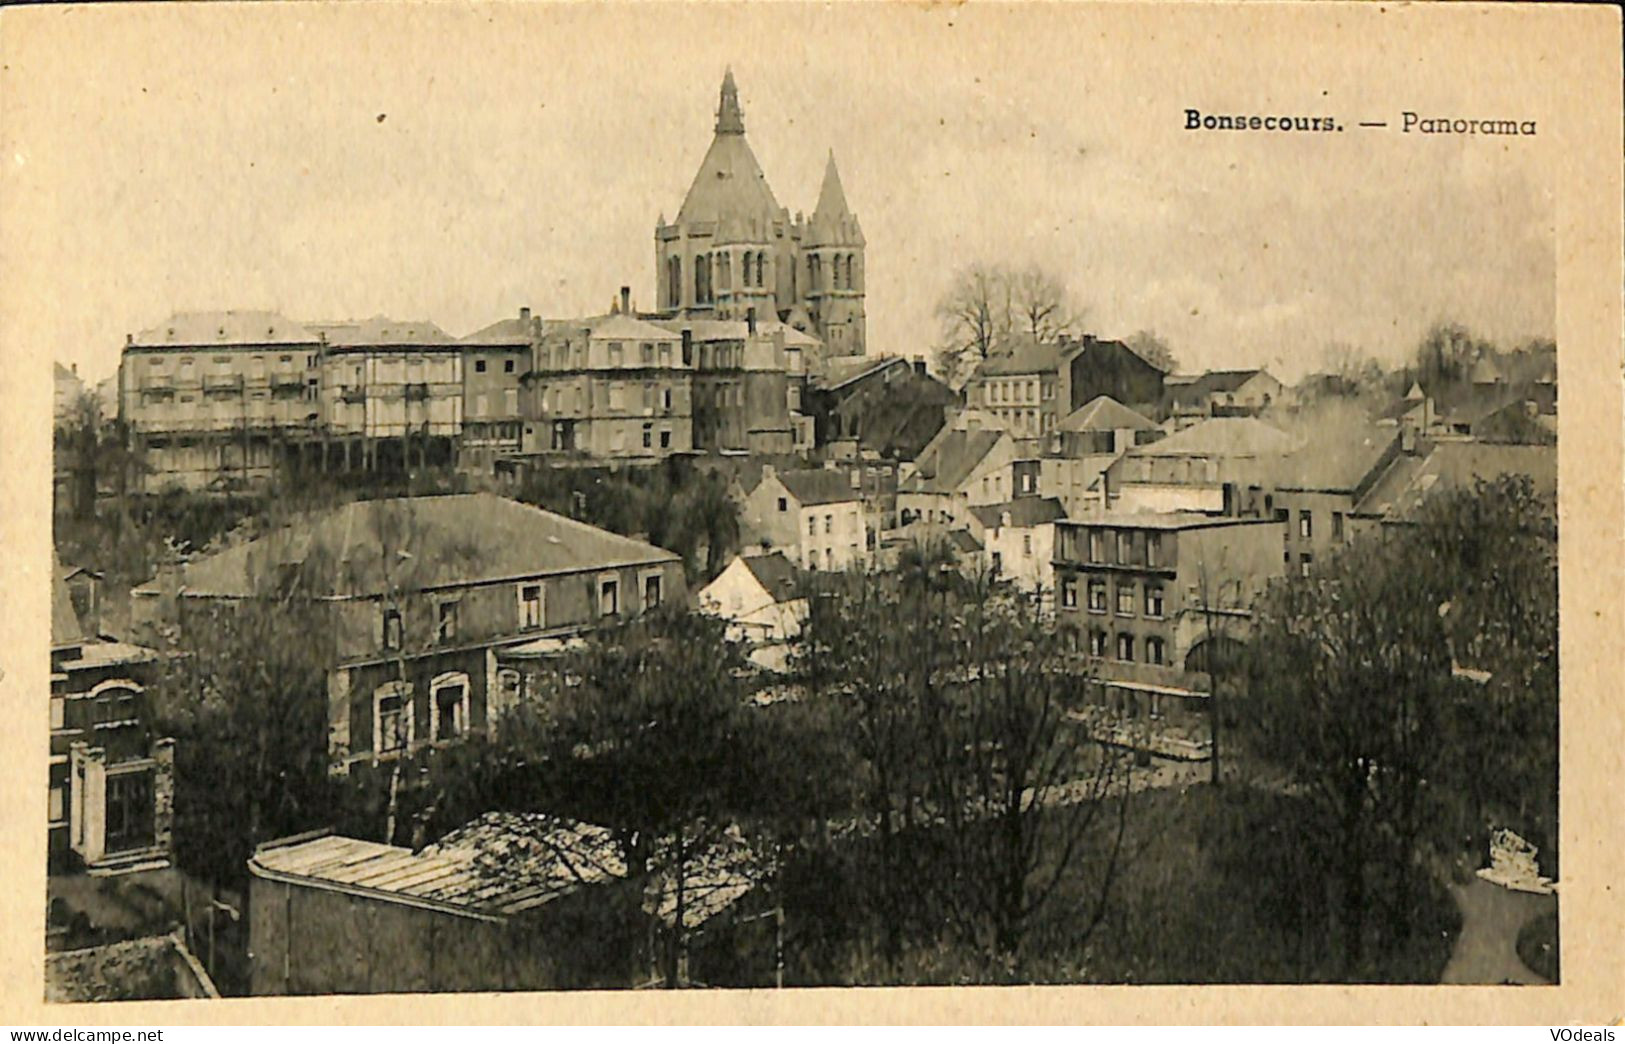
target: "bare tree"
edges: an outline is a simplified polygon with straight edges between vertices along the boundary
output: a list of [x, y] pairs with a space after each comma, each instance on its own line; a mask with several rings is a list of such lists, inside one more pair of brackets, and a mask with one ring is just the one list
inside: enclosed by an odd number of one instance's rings
[[1166, 340], [1151, 330], [1141, 330], [1130, 336], [1124, 343], [1143, 359], [1159, 367], [1165, 372], [1170, 373], [1176, 370], [1178, 363]]
[[1017, 343], [1029, 341], [1047, 342], [1074, 328], [1081, 318], [1061, 280], [1035, 264], [1018, 269], [996, 264], [974, 263], [961, 270], [937, 306], [937, 316], [943, 327], [937, 354], [939, 367], [949, 384], [960, 386], [982, 362], [994, 355], [1012, 350]]

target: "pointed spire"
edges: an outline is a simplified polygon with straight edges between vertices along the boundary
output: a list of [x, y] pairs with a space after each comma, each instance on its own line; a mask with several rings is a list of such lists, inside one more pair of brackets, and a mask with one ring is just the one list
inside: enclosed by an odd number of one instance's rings
[[851, 215], [840, 180], [832, 148], [828, 155], [823, 181], [813, 217], [814, 221], [829, 220], [837, 220]]
[[736, 86], [729, 66], [725, 71], [720, 94], [720, 102], [715, 129], [717, 134], [744, 134], [742, 114], [739, 105]]

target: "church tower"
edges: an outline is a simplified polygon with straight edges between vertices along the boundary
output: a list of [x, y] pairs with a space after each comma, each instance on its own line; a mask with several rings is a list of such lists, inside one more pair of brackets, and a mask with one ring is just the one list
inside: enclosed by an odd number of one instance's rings
[[866, 347], [864, 304], [864, 238], [856, 217], [848, 206], [832, 153], [828, 159], [817, 205], [811, 217], [794, 216], [778, 203], [748, 142], [737, 89], [730, 69], [723, 77], [712, 141], [674, 221], [668, 224], [662, 214], [655, 230], [657, 301], [661, 311], [694, 317], [779, 319], [821, 339], [826, 357], [864, 354]]
[[805, 307], [825, 345], [825, 357], [861, 355], [865, 353], [864, 238], [856, 216], [847, 204], [832, 150], [826, 165], [817, 205], [802, 237], [803, 271], [806, 277], [804, 295]]

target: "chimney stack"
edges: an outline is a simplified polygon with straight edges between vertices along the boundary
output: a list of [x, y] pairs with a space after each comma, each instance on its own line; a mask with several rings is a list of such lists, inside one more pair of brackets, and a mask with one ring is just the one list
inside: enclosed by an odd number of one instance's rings
[[620, 309], [622, 314], [630, 314], [630, 286], [623, 285], [620, 289]]
[[522, 306], [519, 311], [519, 317], [521, 322], [528, 323], [531, 319], [531, 310], [529, 306]]
[[915, 358], [912, 363], [915, 374], [922, 377], [927, 376], [927, 363], [925, 359], [921, 358]]

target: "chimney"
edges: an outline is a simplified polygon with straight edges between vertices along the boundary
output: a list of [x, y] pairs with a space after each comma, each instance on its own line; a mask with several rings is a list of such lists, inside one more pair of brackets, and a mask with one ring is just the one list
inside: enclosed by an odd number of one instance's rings
[[127, 332], [126, 339], [126, 346], [130, 346], [133, 345], [133, 334]]
[[623, 285], [620, 289], [620, 310], [622, 314], [630, 314], [630, 286]]
[[927, 375], [927, 364], [925, 359], [916, 357], [913, 361], [913, 368], [916, 375], [923, 377]]
[[748, 334], [753, 337], [757, 334], [756, 308], [753, 306], [747, 308], [746, 315]]
[[763, 482], [776, 478], [776, 470], [775, 466], [769, 463], [763, 463], [761, 467], [761, 478]]
[[524, 323], [529, 323], [531, 319], [531, 310], [529, 306], [522, 306], [519, 311], [519, 320]]

